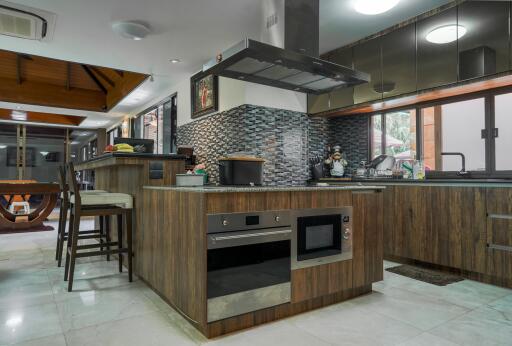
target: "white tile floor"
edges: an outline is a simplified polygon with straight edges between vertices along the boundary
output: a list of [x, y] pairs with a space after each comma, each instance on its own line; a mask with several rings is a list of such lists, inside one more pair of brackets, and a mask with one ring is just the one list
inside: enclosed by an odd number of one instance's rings
[[[467, 280], [444, 287], [435, 286], [386, 272], [384, 281], [374, 285], [374, 293], [353, 300], [209, 341], [204, 338], [172, 309], [140, 281], [128, 282], [126, 273], [117, 273], [117, 262], [107, 262], [100, 258], [83, 260], [77, 265], [75, 291], [69, 294], [62, 278], [64, 269], [55, 267], [54, 252], [56, 231], [27, 234], [0, 235], [0, 345], [124, 345], [260, 345], [264, 346], [277, 345], [309, 346], [344, 345], [512, 345], [512, 291]], [[385, 266], [395, 265], [386, 261]]]

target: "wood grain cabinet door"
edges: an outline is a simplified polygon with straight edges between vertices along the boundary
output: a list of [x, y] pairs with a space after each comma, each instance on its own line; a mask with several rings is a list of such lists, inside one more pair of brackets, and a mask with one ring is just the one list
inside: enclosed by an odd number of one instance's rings
[[487, 274], [506, 282], [512, 283], [512, 188], [489, 188], [486, 190], [487, 200], [487, 237], [486, 239], [488, 247], [487, 252], [487, 266], [486, 268]]
[[353, 258], [352, 262], [353, 266], [353, 287], [359, 287], [383, 280], [383, 218], [384, 212], [383, 203], [384, 195], [382, 192], [376, 193], [359, 193], [353, 192]]

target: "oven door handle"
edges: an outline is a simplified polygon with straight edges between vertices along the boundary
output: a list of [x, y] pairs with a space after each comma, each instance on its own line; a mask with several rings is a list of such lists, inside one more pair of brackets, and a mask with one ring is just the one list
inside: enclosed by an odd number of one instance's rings
[[254, 244], [261, 243], [271, 242], [290, 239], [292, 230], [288, 228], [271, 231], [250, 233], [229, 235], [225, 234], [217, 236], [213, 235], [210, 235], [208, 241], [208, 248], [211, 249]]
[[291, 229], [286, 229], [288, 230], [284, 230], [265, 232], [247, 234], [243, 234], [228, 236], [217, 236], [219, 237], [212, 236], [212, 240], [217, 241], [229, 240], [238, 239], [249, 238], [267, 236], [272, 235], [285, 234], [289, 234], [291, 233]]

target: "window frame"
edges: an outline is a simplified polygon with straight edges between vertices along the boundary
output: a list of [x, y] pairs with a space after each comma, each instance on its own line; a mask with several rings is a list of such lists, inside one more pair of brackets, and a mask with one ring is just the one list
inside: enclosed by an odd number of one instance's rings
[[[131, 119], [131, 138], [144, 138], [144, 123], [143, 116], [148, 113], [154, 110], [157, 112], [157, 140], [154, 144], [154, 148], [158, 151], [158, 141], [160, 140], [159, 135], [158, 120], [160, 116], [163, 116], [164, 112], [165, 104], [170, 102], [174, 102], [175, 110], [176, 115], [171, 114], [171, 130], [170, 132], [171, 154], [173, 149], [173, 143], [177, 143], [177, 133], [176, 129], [177, 123], [177, 99], [178, 93], [176, 92], [140, 112], [136, 116]], [[140, 124], [140, 129], [142, 133], [138, 134], [135, 133], [135, 128], [134, 123], [138, 121], [142, 124]], [[160, 111], [159, 109], [162, 105], [164, 111], [160, 115]], [[162, 142], [165, 136], [165, 131], [162, 131]], [[162, 151], [165, 151], [165, 146], [163, 141], [162, 144]], [[156, 153], [159, 154], [164, 154], [162, 153]]]
[[[423, 132], [422, 109], [437, 106], [483, 98], [485, 103], [484, 118], [485, 127], [482, 131], [482, 135], [485, 135], [485, 171], [470, 171], [470, 177], [464, 179], [512, 179], [512, 170], [496, 170], [496, 152], [495, 139], [493, 135], [493, 129], [495, 129], [495, 96], [512, 93], [512, 87], [503, 87], [497, 89], [465, 94], [437, 100], [424, 102], [413, 105], [402, 106], [373, 112], [367, 114], [368, 120], [369, 137], [368, 144], [368, 162], [372, 161], [373, 129], [371, 118], [377, 115], [381, 116], [382, 137], [381, 142], [381, 152], [385, 153], [386, 114], [399, 111], [416, 109], [416, 133], [417, 157], [423, 158]], [[429, 171], [426, 178], [461, 178], [456, 171]]]

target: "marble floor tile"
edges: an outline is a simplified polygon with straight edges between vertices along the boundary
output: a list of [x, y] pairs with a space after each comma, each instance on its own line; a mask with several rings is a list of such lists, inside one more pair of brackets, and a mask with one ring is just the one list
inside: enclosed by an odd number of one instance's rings
[[404, 342], [399, 344], [398, 346], [456, 346], [460, 344], [458, 344], [442, 338], [431, 334], [426, 332]]
[[421, 334], [421, 330], [411, 325], [366, 309], [360, 308], [357, 303], [351, 302], [347, 302], [336, 305], [329, 309], [323, 309], [317, 310], [291, 318], [290, 322], [305, 331], [327, 342], [337, 345], [395, 345]]
[[271, 345], [290, 346], [328, 346], [334, 344], [326, 341], [285, 320], [268, 324], [242, 332], [222, 337], [202, 343], [205, 346], [267, 346]]
[[86, 328], [70, 331], [65, 334], [67, 344], [71, 346], [96, 346], [100, 345], [119, 346], [175, 346], [187, 346], [198, 345], [198, 343], [191, 340], [181, 331], [170, 323], [166, 315], [161, 312], [148, 313], [149, 314], [132, 317], [116, 321], [104, 323]]
[[462, 345], [473, 346], [477, 346], [484, 345], [488, 346], [495, 345], [512, 345], [512, 319], [508, 316], [498, 309], [489, 306], [485, 306], [471, 311], [459, 317], [441, 325], [429, 331], [432, 334]]
[[58, 315], [57, 309], [54, 303], [49, 304], [39, 305], [24, 308], [0, 310], [0, 345], [6, 344], [10, 344], [57, 334], [62, 333], [62, 331]]
[[3, 287], [0, 284], [0, 309], [16, 309], [35, 305], [52, 303], [54, 302], [53, 291], [49, 282], [45, 282], [41, 283], [27, 284]]
[[55, 335], [49, 336], [30, 340], [14, 344], [12, 345], [17, 346], [66, 346], [66, 343], [64, 334], [57, 334]]
[[506, 319], [512, 321], [512, 294], [510, 295], [509, 295], [494, 301], [488, 304], [489, 307], [493, 309], [502, 313]]
[[62, 328], [64, 332], [74, 329], [78, 329], [138, 315], [146, 314], [151, 312], [158, 311], [157, 307], [142, 293], [138, 285], [134, 284], [121, 287], [111, 290], [101, 291], [103, 290], [89, 291], [80, 293], [80, 296], [57, 303], [57, 307], [61, 321]]
[[512, 290], [496, 286], [486, 284], [470, 280], [465, 280], [444, 286], [439, 286], [433, 285], [416, 280], [409, 280], [406, 282], [401, 282], [395, 286], [414, 293], [441, 299], [460, 306], [470, 309], [474, 309], [504, 296], [512, 294]]
[[400, 288], [390, 287], [391, 288], [376, 289], [373, 294], [354, 299], [352, 302], [368, 310], [376, 312], [414, 326], [424, 331], [427, 331], [432, 328], [467, 312], [468, 309], [438, 298], [414, 293]]

